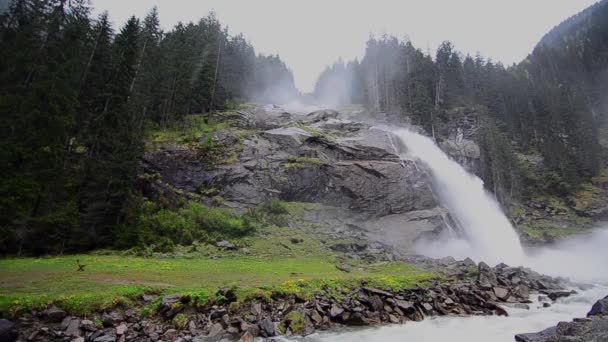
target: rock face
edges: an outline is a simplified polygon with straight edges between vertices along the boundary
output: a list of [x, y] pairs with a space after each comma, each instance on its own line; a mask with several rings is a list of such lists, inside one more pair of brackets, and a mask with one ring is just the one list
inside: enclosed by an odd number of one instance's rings
[[478, 131], [477, 117], [479, 109], [474, 107], [469, 108], [455, 108], [449, 111], [445, 114], [451, 118], [447, 127], [443, 129], [443, 135], [448, 137], [439, 143], [440, 148], [470, 172], [480, 175], [481, 169], [481, 165], [480, 161], [481, 155], [481, 151], [479, 146], [476, 142]]
[[[274, 198], [290, 201], [311, 202], [339, 208], [358, 216], [358, 227], [369, 232], [369, 237], [381, 242], [403, 247], [425, 234], [434, 234], [446, 227], [447, 211], [439, 206], [433, 194], [431, 176], [417, 160], [401, 160], [398, 155], [405, 150], [390, 134], [362, 123], [357, 123], [341, 118], [338, 112], [325, 110], [303, 115], [287, 114], [276, 109], [256, 109], [247, 112], [240, 111], [222, 118], [234, 121], [233, 128], [213, 133], [213, 141], [228, 159], [211, 162], [205, 160], [196, 149], [174, 144], [162, 144], [148, 149], [142, 162], [145, 175], [139, 179], [146, 179], [145, 192], [153, 196], [160, 193], [164, 195], [178, 194], [213, 206], [212, 198], [221, 197], [223, 206], [244, 210]], [[405, 234], [399, 235], [397, 227], [402, 228]]]
[[586, 318], [581, 318], [575, 319], [571, 322], [560, 322], [555, 326], [537, 333], [520, 334], [515, 336], [516, 342], [551, 342], [590, 341], [595, 341], [599, 342], [608, 341], [608, 295], [595, 303]]

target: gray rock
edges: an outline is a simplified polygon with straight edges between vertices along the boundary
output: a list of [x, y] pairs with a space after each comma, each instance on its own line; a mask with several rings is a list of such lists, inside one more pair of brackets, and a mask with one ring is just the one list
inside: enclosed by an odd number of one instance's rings
[[500, 287], [494, 287], [493, 289], [494, 293], [498, 299], [505, 301], [509, 295], [509, 291], [507, 289]]
[[267, 318], [262, 320], [259, 324], [260, 330], [260, 334], [264, 337], [271, 337], [276, 335], [275, 330], [275, 328], [274, 323], [269, 319]]
[[67, 315], [67, 314], [64, 310], [60, 309], [55, 306], [53, 306], [41, 312], [44, 319], [44, 322], [49, 323], [58, 323], [62, 321]]
[[415, 312], [415, 309], [413, 303], [408, 301], [396, 299], [395, 301], [395, 305], [401, 310], [405, 313], [408, 314]]
[[528, 286], [521, 284], [519, 285], [518, 285], [512, 289], [512, 293], [516, 296], [521, 299], [528, 299], [530, 295], [530, 290]]
[[93, 340], [95, 342], [114, 342], [116, 341], [116, 337], [113, 335], [103, 335], [98, 337]]
[[235, 249], [235, 246], [231, 243], [227, 241], [223, 240], [216, 243], [216, 245], [218, 248], [231, 250]]
[[319, 110], [309, 113], [307, 116], [307, 120], [314, 122], [323, 121], [337, 118], [339, 114], [340, 113], [334, 110]]
[[212, 338], [217, 337], [225, 333], [225, 329], [223, 327], [220, 323], [217, 323], [213, 324], [209, 332], [208, 337]]
[[262, 304], [260, 303], [253, 303], [251, 307], [251, 313], [256, 316], [260, 316], [262, 313]]
[[497, 279], [496, 275], [490, 267], [484, 262], [480, 262], [478, 266], [478, 281], [479, 285], [483, 287], [490, 288], [494, 285], [497, 285]]
[[85, 320], [87, 319], [83, 320], [82, 320], [80, 324], [80, 329], [91, 332], [94, 331], [98, 330], [97, 329], [94, 322], [90, 320]]
[[111, 311], [108, 313], [109, 312], [104, 312], [101, 317], [102, 322], [105, 328], [106, 327], [111, 327], [118, 323], [119, 322], [124, 320], [124, 315], [117, 311]]
[[169, 306], [172, 304], [174, 304], [180, 301], [181, 297], [181, 295], [177, 294], [170, 294], [172, 295], [168, 295], [162, 298], [161, 305], [162, 306]]
[[14, 342], [17, 337], [17, 333], [15, 329], [14, 328], [14, 323], [8, 320], [4, 319], [0, 319], [0, 342]]
[[68, 336], [79, 337], [81, 334], [79, 327], [80, 329], [80, 320], [76, 319], [71, 319], [64, 333]]
[[128, 327], [127, 326], [125, 323], [123, 323], [116, 327], [116, 334], [119, 335], [124, 335], [127, 331]]
[[587, 317], [594, 316], [601, 316], [608, 315], [608, 296], [606, 296], [606, 297], [602, 299], [597, 301], [592, 307], [590, 311], [588, 312]]
[[334, 303], [331, 307], [330, 312], [330, 316], [331, 318], [335, 318], [341, 315], [344, 311], [344, 309], [340, 307], [335, 304]]
[[287, 128], [279, 128], [267, 131], [263, 133], [263, 136], [267, 138], [271, 141], [285, 148], [296, 148], [300, 146], [308, 139], [312, 137], [312, 135], [300, 128], [292, 127]]
[[514, 339], [518, 342], [545, 342], [552, 338], [556, 338], [556, 331], [557, 331], [556, 327], [552, 327], [537, 333], [517, 334]]

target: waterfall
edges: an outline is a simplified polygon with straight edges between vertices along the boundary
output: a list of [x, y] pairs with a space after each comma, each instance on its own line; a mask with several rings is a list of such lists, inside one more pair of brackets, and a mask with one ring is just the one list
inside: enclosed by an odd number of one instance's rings
[[405, 129], [389, 129], [392, 133], [396, 135], [407, 149], [407, 155], [420, 160], [430, 169], [433, 179], [435, 190], [441, 204], [447, 208], [460, 229], [461, 236], [455, 237], [453, 233], [438, 240], [422, 242], [418, 247], [420, 253], [435, 257], [446, 256], [453, 256], [457, 258], [470, 257], [477, 261], [484, 261], [494, 264], [501, 262], [513, 265], [521, 265], [524, 260], [524, 253], [518, 236], [496, 201], [484, 188], [481, 179], [469, 173], [455, 161], [451, 159], [429, 138]]

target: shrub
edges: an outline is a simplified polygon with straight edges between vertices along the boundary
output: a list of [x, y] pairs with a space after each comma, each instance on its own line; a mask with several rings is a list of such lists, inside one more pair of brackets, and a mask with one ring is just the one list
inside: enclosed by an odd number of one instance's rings
[[214, 242], [220, 239], [225, 239], [242, 236], [252, 233], [255, 229], [255, 221], [249, 217], [240, 215], [228, 209], [222, 208], [209, 208], [193, 201], [187, 202], [179, 209], [158, 208], [156, 203], [146, 201], [141, 205], [139, 214], [135, 222], [123, 227], [122, 231], [118, 232], [117, 246], [124, 247], [155, 245], [152, 249], [155, 252], [167, 252], [172, 250], [175, 244], [190, 245], [195, 241]]

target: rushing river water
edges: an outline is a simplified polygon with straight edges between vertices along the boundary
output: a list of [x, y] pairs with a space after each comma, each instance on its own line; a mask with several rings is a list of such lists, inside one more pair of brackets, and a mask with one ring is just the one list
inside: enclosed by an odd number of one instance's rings
[[301, 341], [318, 342], [324, 341], [331, 342], [431, 342], [457, 341], [478, 342], [513, 342], [516, 334], [528, 332], [537, 332], [555, 324], [560, 321], [569, 321], [574, 317], [584, 317], [594, 302], [608, 293], [608, 286], [598, 286], [592, 289], [582, 292], [578, 295], [560, 299], [549, 308], [544, 308], [536, 302], [530, 305], [531, 310], [508, 308], [509, 317], [486, 316], [464, 317], [440, 317], [428, 319], [421, 322], [408, 322], [403, 325], [394, 325], [365, 329], [318, 333], [301, 339]]
[[362, 329], [350, 329], [318, 333], [299, 340], [305, 341], [352, 342], [360, 341], [371, 342], [411, 341], [418, 342], [468, 341], [512, 342], [517, 333], [537, 332], [554, 325], [560, 321], [569, 321], [576, 317], [584, 317], [594, 302], [608, 294], [608, 226], [584, 237], [574, 238], [551, 247], [525, 251], [508, 219], [492, 196], [484, 190], [482, 180], [468, 172], [444, 153], [430, 138], [402, 129], [390, 129], [380, 128], [395, 134], [406, 148], [405, 156], [420, 159], [431, 170], [435, 189], [442, 205], [448, 208], [459, 229], [459, 235], [449, 233], [439, 239], [423, 242], [417, 246], [417, 252], [433, 257], [452, 256], [462, 260], [466, 257], [492, 264], [504, 262], [514, 266], [521, 265], [528, 266], [539, 272], [555, 276], [565, 276], [575, 281], [596, 284], [593, 288], [585, 290], [576, 289], [580, 294], [558, 300], [546, 309], [536, 301], [528, 309], [507, 308], [510, 317], [483, 316], [465, 317], [435, 317], [419, 322]]

